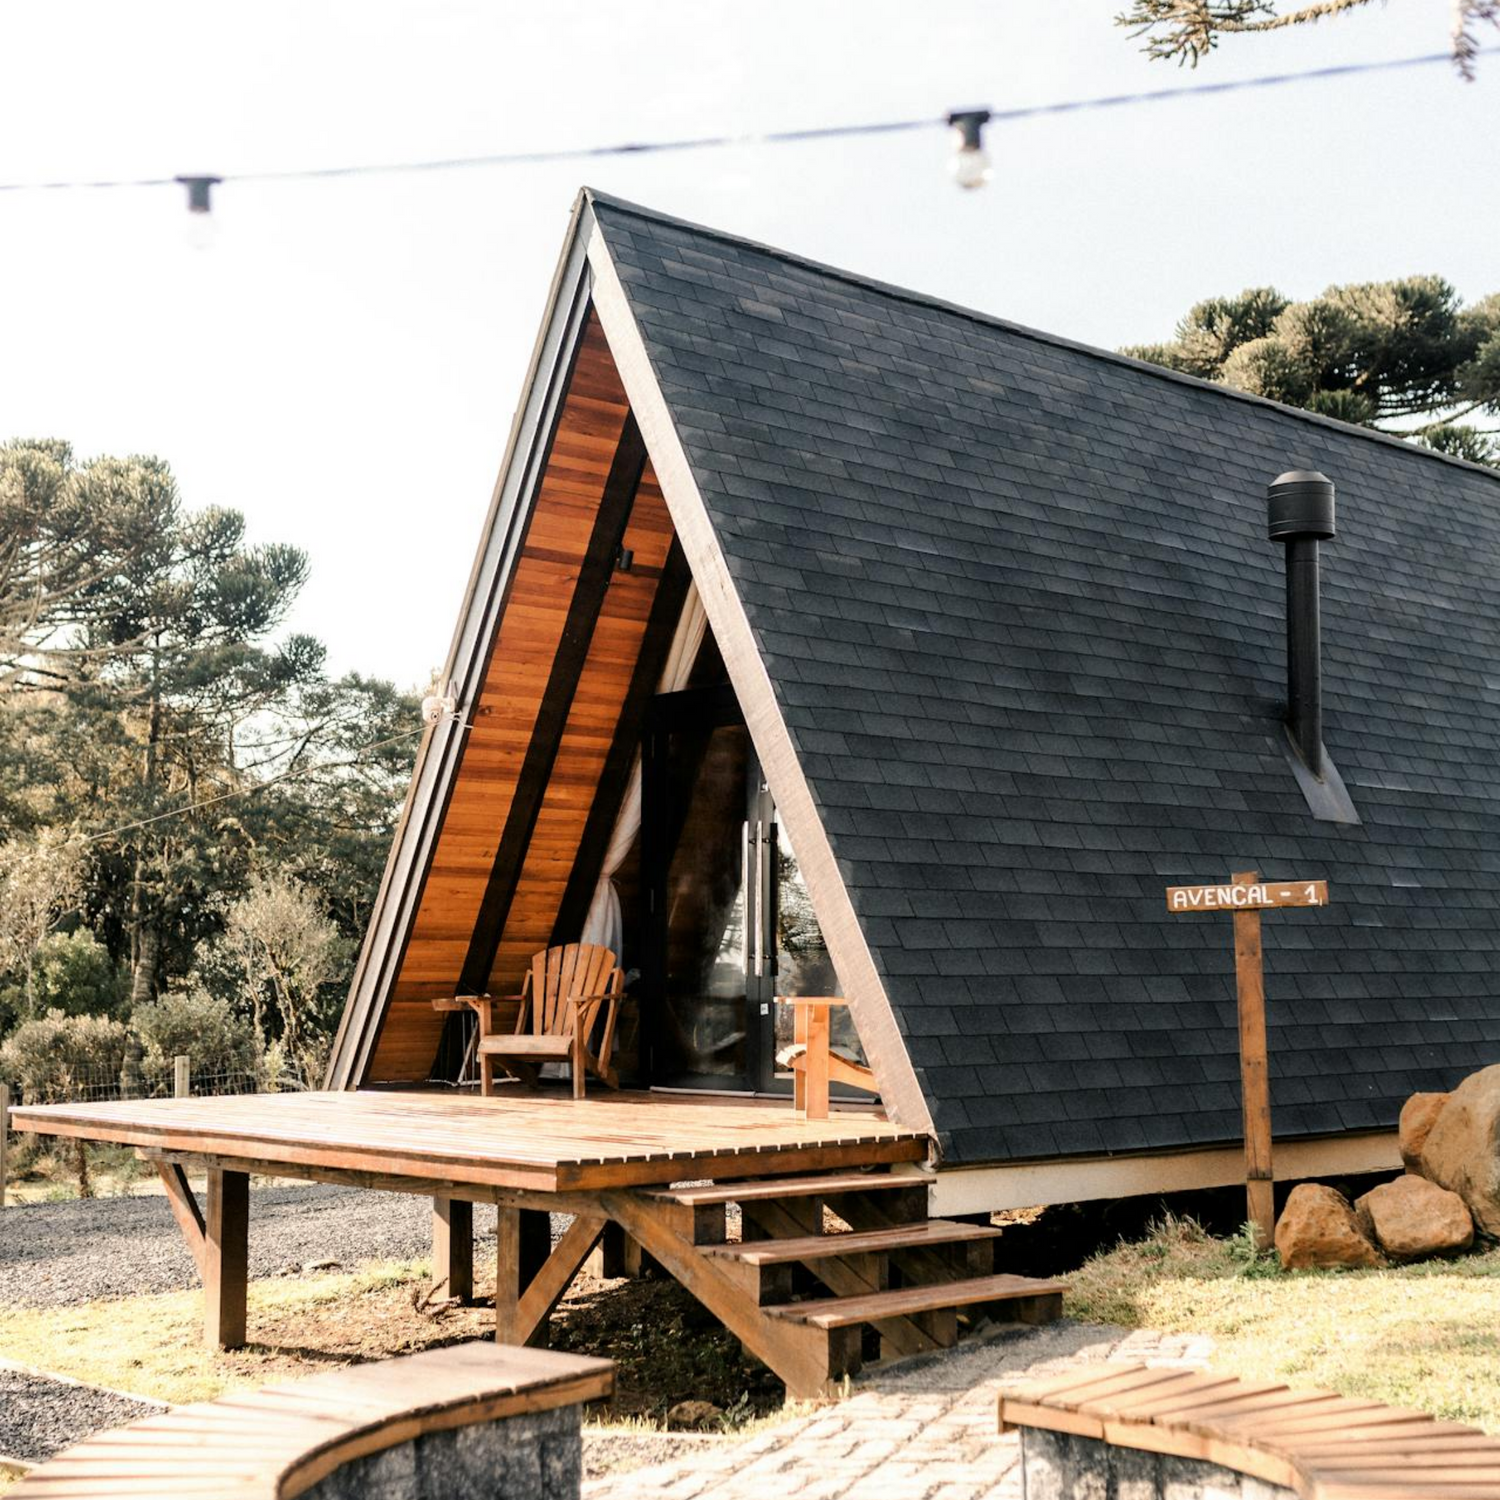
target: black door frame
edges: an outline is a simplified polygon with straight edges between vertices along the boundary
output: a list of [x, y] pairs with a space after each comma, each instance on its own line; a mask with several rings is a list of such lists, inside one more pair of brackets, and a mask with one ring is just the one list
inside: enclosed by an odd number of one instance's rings
[[[670, 734], [745, 725], [744, 715], [731, 685], [723, 684], [655, 696], [648, 707], [642, 746], [642, 922], [641, 1046], [642, 1070], [647, 1086], [677, 1086], [664, 1074], [658, 1051], [666, 982], [666, 930], [660, 917], [669, 867], [681, 835], [685, 805], [671, 796], [666, 739]], [[751, 743], [751, 787], [745, 811], [748, 827], [744, 892], [746, 929], [745, 1020], [745, 1068], [739, 1076], [715, 1080], [713, 1087], [736, 1092], [770, 1092], [775, 1089], [773, 1008], [776, 962], [775, 902], [776, 898], [774, 806]]]

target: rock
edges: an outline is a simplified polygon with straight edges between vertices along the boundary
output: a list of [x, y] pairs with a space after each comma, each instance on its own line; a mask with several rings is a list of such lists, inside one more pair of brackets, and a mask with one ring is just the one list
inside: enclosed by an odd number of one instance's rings
[[717, 1425], [723, 1417], [723, 1409], [709, 1402], [698, 1400], [686, 1400], [673, 1405], [666, 1413], [666, 1422], [669, 1428], [699, 1430]]
[[1409, 1174], [1377, 1187], [1357, 1200], [1355, 1208], [1363, 1228], [1393, 1260], [1407, 1261], [1461, 1253], [1472, 1245], [1474, 1232], [1472, 1218], [1461, 1196], [1418, 1176]]
[[1399, 1120], [1399, 1150], [1407, 1172], [1419, 1172], [1422, 1149], [1430, 1133], [1450, 1095], [1446, 1093], [1418, 1093], [1411, 1096], [1402, 1108]]
[[1382, 1261], [1373, 1243], [1368, 1239], [1348, 1201], [1339, 1192], [1322, 1184], [1298, 1184], [1290, 1195], [1275, 1230], [1275, 1244], [1284, 1269], [1378, 1266]]
[[1420, 1164], [1423, 1177], [1460, 1195], [1468, 1206], [1478, 1229], [1491, 1237], [1500, 1237], [1500, 1063], [1470, 1075], [1452, 1092], [1424, 1144]]

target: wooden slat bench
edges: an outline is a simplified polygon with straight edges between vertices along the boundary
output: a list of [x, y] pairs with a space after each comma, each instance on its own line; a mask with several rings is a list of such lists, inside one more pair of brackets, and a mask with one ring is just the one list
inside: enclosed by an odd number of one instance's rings
[[[1500, 1440], [1463, 1425], [1326, 1391], [1298, 1391], [1272, 1382], [1252, 1382], [1201, 1371], [1106, 1363], [1080, 1368], [1000, 1396], [1000, 1430], [1021, 1429], [1027, 1497], [1066, 1497], [1076, 1493], [1114, 1493], [1128, 1476], [1131, 1496], [1165, 1495], [1172, 1484], [1192, 1484], [1194, 1470], [1220, 1494], [1254, 1500], [1290, 1495], [1307, 1500], [1458, 1500], [1500, 1496]], [[1246, 1476], [1240, 1489], [1224, 1484], [1232, 1476]]]
[[282, 1500], [306, 1495], [328, 1500], [375, 1494], [417, 1500], [500, 1491], [498, 1477], [510, 1476], [505, 1491], [543, 1500], [576, 1500], [580, 1483], [580, 1405], [611, 1393], [614, 1365], [606, 1360], [471, 1343], [359, 1366], [171, 1410], [83, 1442], [35, 1469], [10, 1494], [9, 1500], [113, 1500], [118, 1497], [224, 1500]]

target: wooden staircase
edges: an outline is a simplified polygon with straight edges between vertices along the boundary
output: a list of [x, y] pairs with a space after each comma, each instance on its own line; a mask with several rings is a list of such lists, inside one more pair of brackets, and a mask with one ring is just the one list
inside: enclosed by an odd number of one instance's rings
[[[928, 1218], [926, 1181], [883, 1171], [837, 1171], [805, 1176], [612, 1191], [602, 1195], [601, 1209], [786, 1382], [789, 1398], [822, 1397], [871, 1360], [949, 1349], [964, 1329], [986, 1317], [998, 1322], [1043, 1323], [1059, 1316], [1065, 1282], [993, 1273], [995, 1227]], [[739, 1207], [740, 1238], [730, 1240], [727, 1208]]]

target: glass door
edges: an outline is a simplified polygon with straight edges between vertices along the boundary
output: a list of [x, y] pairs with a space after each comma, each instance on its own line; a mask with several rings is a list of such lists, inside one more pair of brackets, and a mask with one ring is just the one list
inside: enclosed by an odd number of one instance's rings
[[751, 1088], [760, 1068], [759, 1039], [752, 1025], [747, 993], [752, 927], [750, 809], [759, 784], [759, 767], [731, 689], [709, 688], [659, 696], [651, 705], [644, 748], [642, 826], [643, 968], [641, 993], [645, 1068], [650, 1082], [656, 1086], [740, 1090]]
[[[658, 696], [649, 713], [643, 756], [642, 860], [643, 944], [642, 984], [643, 1064], [651, 1085], [668, 1088], [776, 1092], [789, 1091], [792, 1074], [776, 1065], [776, 1053], [792, 1042], [793, 1012], [776, 997], [841, 993], [793, 847], [781, 826], [732, 690], [726, 686]], [[855, 1059], [864, 1059], [846, 1007], [832, 1011], [833, 1044]]]

